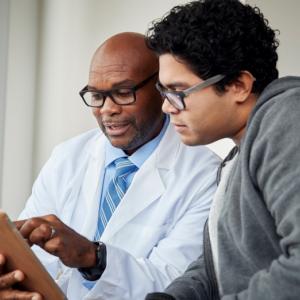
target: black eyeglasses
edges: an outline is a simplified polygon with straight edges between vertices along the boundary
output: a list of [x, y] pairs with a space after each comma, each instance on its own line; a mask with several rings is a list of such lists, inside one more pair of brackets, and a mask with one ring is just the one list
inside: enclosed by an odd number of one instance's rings
[[185, 105], [184, 98], [194, 92], [199, 91], [222, 80], [225, 76], [226, 75], [218, 75], [211, 77], [206, 80], [187, 89], [180, 91], [167, 90], [166, 88], [161, 85], [161, 83], [157, 82], [156, 85], [157, 90], [159, 91], [163, 99], [167, 99], [169, 103], [179, 110], [184, 110], [186, 106]]
[[84, 87], [79, 93], [85, 104], [90, 107], [101, 108], [104, 104], [107, 97], [109, 97], [115, 103], [119, 105], [128, 105], [133, 104], [136, 100], [136, 91], [146, 85], [152, 79], [157, 76], [158, 72], [156, 72], [136, 85], [131, 87], [117, 87], [110, 90], [105, 90], [107, 91], [101, 90], [89, 89], [88, 86]]

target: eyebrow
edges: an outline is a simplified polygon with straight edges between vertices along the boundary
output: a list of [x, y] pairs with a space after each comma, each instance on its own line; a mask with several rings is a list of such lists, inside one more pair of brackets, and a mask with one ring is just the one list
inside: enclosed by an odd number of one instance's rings
[[186, 89], [190, 87], [190, 84], [189, 84], [185, 82], [176, 81], [165, 85], [163, 84], [159, 81], [160, 85], [165, 88], [167, 89], [174, 90], [177, 88], [184, 89]]
[[[134, 86], [136, 84], [133, 80], [127, 79], [125, 79], [123, 80], [113, 84], [112, 86], [109, 90], [117, 88], [124, 86], [130, 86], [128, 85]], [[104, 91], [106, 90], [98, 89], [95, 87], [88, 85], [87, 84], [87, 88], [90, 90], [100, 91]]]

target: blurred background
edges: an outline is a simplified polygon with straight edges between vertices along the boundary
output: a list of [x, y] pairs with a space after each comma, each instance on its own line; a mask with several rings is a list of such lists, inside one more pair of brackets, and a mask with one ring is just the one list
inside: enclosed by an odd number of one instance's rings
[[[31, 191], [32, 183], [56, 144], [96, 126], [90, 111], [81, 101], [78, 92], [87, 83], [90, 60], [96, 48], [108, 37], [119, 32], [132, 31], [144, 33], [152, 20], [159, 18], [175, 5], [187, 2], [174, 0], [18, 0], [0, 0], [0, 206], [13, 218], [17, 217]], [[246, 0], [247, 4], [259, 6], [274, 29], [280, 29], [279, 66], [280, 75], [300, 75], [300, 61], [298, 57], [300, 51], [299, 22], [300, 0]], [[233, 145], [231, 141], [225, 139], [209, 146], [223, 158]]]

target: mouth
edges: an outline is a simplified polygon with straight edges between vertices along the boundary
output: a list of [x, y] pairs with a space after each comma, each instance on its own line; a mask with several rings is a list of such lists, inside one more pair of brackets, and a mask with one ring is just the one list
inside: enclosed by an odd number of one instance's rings
[[112, 137], [116, 136], [120, 136], [124, 134], [129, 129], [130, 125], [130, 123], [110, 123], [106, 122], [108, 123], [103, 123], [103, 125], [107, 134]]
[[184, 131], [187, 127], [188, 126], [178, 123], [172, 123], [174, 127], [177, 132], [180, 132]]

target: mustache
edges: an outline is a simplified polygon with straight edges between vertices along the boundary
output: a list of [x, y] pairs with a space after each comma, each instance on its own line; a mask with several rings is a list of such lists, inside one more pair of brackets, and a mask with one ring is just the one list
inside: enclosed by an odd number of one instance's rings
[[124, 119], [114, 118], [106, 118], [101, 120], [102, 125], [106, 126], [110, 126], [115, 125], [115, 126], [119, 125], [123, 125], [131, 123], [135, 123], [135, 120], [131, 118]]

